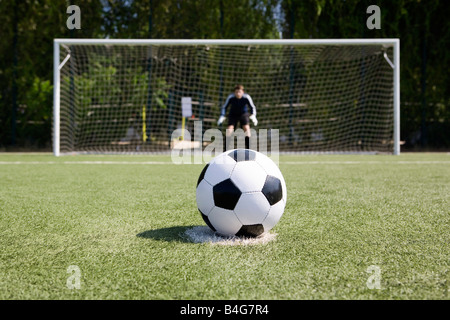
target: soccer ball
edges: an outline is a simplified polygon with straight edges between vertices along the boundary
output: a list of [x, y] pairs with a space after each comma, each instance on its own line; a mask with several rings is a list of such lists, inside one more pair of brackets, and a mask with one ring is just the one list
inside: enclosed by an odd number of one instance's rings
[[197, 206], [206, 224], [214, 231], [221, 235], [228, 236], [235, 236], [256, 237], [273, 228], [280, 219], [284, 211], [287, 197], [285, 181], [278, 167], [270, 158], [259, 152], [247, 149], [236, 149], [224, 152], [216, 157], [204, 167], [198, 179], [196, 193]]

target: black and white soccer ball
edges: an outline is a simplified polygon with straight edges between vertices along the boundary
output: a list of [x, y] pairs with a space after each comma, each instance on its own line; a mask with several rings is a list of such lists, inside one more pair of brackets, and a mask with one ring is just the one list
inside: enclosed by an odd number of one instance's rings
[[277, 165], [268, 157], [257, 151], [246, 149], [234, 149], [222, 153], [209, 162], [202, 171], [197, 182], [196, 197], [198, 209], [207, 225], [214, 231], [221, 235], [228, 236], [235, 236], [256, 237], [272, 229], [279, 221], [284, 211], [287, 197], [286, 186], [283, 176]]

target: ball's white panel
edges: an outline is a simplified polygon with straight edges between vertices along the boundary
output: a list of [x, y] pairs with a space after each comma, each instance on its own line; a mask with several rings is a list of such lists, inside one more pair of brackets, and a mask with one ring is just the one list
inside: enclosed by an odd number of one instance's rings
[[205, 215], [208, 215], [212, 208], [214, 207], [213, 188], [208, 182], [203, 179], [199, 184], [196, 190], [196, 194], [197, 206], [200, 211]]
[[283, 193], [283, 199], [286, 204], [287, 196], [287, 190], [285, 181], [283, 176], [279, 168], [270, 158], [263, 154], [258, 152], [256, 156], [256, 157], [255, 161], [258, 162], [268, 175], [271, 175], [280, 179], [282, 185]]
[[214, 158], [211, 162], [205, 174], [204, 179], [207, 181], [213, 186], [230, 177], [231, 173], [236, 165], [236, 161], [224, 153]]
[[254, 161], [242, 161], [237, 163], [231, 175], [231, 179], [235, 184], [243, 193], [248, 192], [254, 192], [261, 191], [264, 185], [267, 174], [259, 164]]
[[285, 204], [284, 201], [280, 201], [271, 207], [267, 216], [263, 222], [263, 225], [265, 232], [269, 231], [271, 229], [277, 224], [281, 217], [283, 213], [285, 208]]
[[256, 156], [256, 157], [255, 161], [258, 162], [268, 175], [271, 175], [278, 178], [282, 177], [282, 174], [279, 168], [270, 158], [263, 154], [259, 152], [258, 152]]
[[242, 226], [241, 222], [239, 220], [234, 212], [234, 211], [221, 208], [215, 206], [210, 212], [208, 216], [210, 222], [214, 227], [219, 234], [226, 235], [234, 236], [238, 232]]
[[238, 218], [242, 224], [247, 225], [261, 224], [266, 217], [271, 207], [266, 197], [260, 192], [250, 193], [242, 194], [234, 210]]

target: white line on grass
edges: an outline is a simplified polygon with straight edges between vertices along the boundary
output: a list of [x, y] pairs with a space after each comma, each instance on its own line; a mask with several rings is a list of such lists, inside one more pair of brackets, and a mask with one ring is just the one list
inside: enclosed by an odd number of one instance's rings
[[[0, 161], [0, 165], [35, 165], [58, 164], [70, 164], [107, 165], [179, 165], [172, 162], [158, 161]], [[322, 165], [363, 164], [416, 164], [420, 165], [427, 164], [450, 164], [450, 161], [281, 161], [280, 163], [284, 165]]]
[[86, 164], [103, 165], [103, 164], [107, 165], [111, 164], [130, 165], [138, 164], [139, 165], [172, 164], [172, 162], [154, 161], [137, 162], [127, 161], [61, 161], [63, 162], [57, 161], [0, 161], [0, 165], [14, 165], [33, 164], [37, 165], [44, 164]]
[[294, 165], [301, 164], [450, 164], [450, 161], [281, 161], [282, 164], [296, 164]]

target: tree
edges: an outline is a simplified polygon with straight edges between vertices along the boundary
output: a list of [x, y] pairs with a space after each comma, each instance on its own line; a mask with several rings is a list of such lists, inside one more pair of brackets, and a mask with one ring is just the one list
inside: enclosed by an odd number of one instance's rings
[[51, 141], [52, 108], [53, 38], [158, 38], [163, 39], [186, 38], [212, 39], [229, 38], [279, 38], [278, 30], [281, 26], [283, 38], [401, 38], [401, 137], [411, 146], [450, 147], [450, 88], [449, 84], [450, 55], [446, 49], [450, 43], [450, 2], [436, 0], [405, 0], [393, 1], [381, 0], [376, 3], [381, 9], [381, 29], [368, 30], [366, 26], [367, 7], [373, 3], [368, 0], [169, 0], [87, 0], [80, 2], [81, 16], [81, 30], [68, 30], [66, 26], [67, 14], [65, 9], [75, 1], [53, 0], [2, 0], [0, 4], [0, 18], [2, 25], [0, 48], [0, 126], [7, 129], [0, 131], [0, 147], [9, 146], [15, 140], [17, 145], [49, 145]]
[[[99, 2], [92, 0], [84, 1], [82, 9], [83, 29], [74, 31], [68, 30], [66, 26], [66, 8], [70, 3], [66, 1], [42, 0], [37, 2], [29, 0], [5, 0], [0, 3], [0, 19], [2, 23], [2, 38], [0, 42], [0, 54], [2, 58], [0, 62], [0, 85], [1, 89], [0, 110], [0, 125], [4, 128], [16, 127], [15, 134], [13, 129], [0, 131], [0, 146], [10, 145], [12, 140], [16, 140], [17, 145], [21, 146], [28, 145], [45, 146], [51, 143], [52, 108], [53, 44], [53, 39], [61, 37], [96, 37], [100, 35], [100, 20], [101, 6]], [[17, 26], [17, 43], [16, 50], [10, 50], [14, 46], [15, 26]], [[13, 64], [17, 60], [17, 67]], [[15, 110], [12, 109], [15, 101]], [[16, 97], [14, 91], [18, 92]], [[12, 122], [15, 116], [14, 125]]]
[[450, 107], [449, 80], [450, 56], [447, 49], [450, 44], [450, 23], [447, 18], [450, 13], [450, 6], [448, 2], [435, 0], [423, 1], [415, 0], [377, 1], [377, 5], [381, 8], [381, 29], [368, 30], [366, 26], [366, 8], [373, 3], [366, 0], [341, 1], [337, 0], [289, 0], [281, 2], [284, 19], [282, 24], [284, 38], [400, 38], [401, 42], [401, 139], [406, 141], [406, 147], [415, 147], [419, 144], [423, 147], [450, 147]]

